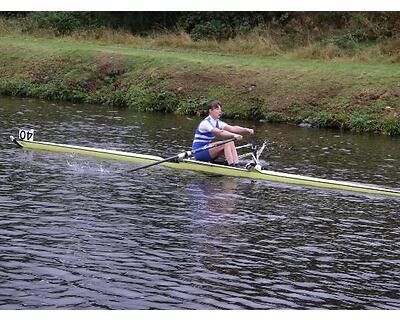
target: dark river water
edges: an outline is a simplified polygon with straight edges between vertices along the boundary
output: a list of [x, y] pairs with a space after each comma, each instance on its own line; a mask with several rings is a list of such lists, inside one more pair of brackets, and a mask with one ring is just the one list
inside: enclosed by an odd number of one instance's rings
[[[317, 189], [228, 177], [222, 177], [158, 167], [131, 173], [132, 164], [65, 154], [19, 150], [9, 140], [9, 134], [17, 135], [19, 127], [36, 129], [36, 140], [91, 146], [165, 156], [187, 150], [199, 119], [160, 114], [147, 114], [95, 106], [2, 97], [0, 101], [0, 309], [339, 309], [400, 309], [400, 199]], [[349, 180], [400, 188], [400, 140], [395, 138], [255, 123], [244, 123], [255, 128], [258, 138], [276, 142], [276, 146], [265, 158], [272, 170], [343, 180]]]

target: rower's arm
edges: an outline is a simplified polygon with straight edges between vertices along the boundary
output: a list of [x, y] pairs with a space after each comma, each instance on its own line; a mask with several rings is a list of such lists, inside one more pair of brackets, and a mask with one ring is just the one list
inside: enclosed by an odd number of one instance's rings
[[224, 130], [226, 130], [230, 132], [238, 134], [247, 133], [250, 135], [254, 135], [254, 131], [253, 129], [239, 126], [234, 126], [226, 125], [224, 128]]
[[217, 128], [213, 128], [211, 131], [216, 135], [222, 138], [231, 138], [232, 136], [232, 135], [238, 140], [242, 140], [243, 137], [239, 134], [226, 130], [222, 130]]

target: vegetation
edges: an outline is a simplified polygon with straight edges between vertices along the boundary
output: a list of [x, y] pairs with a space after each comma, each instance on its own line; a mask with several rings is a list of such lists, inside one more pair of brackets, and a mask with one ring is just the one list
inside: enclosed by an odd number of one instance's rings
[[272, 122], [290, 122], [303, 125], [348, 129], [360, 132], [373, 132], [394, 135], [400, 135], [400, 89], [398, 81], [400, 77], [400, 36], [400, 21], [398, 13], [185, 13], [167, 12], [139, 13], [37, 12], [33, 13], [4, 13], [0, 21], [0, 94], [79, 102], [97, 103], [146, 111], [172, 112], [189, 115], [203, 113], [202, 106], [210, 99], [219, 99], [225, 103], [225, 116], [256, 119]]
[[20, 12], [2, 12], [0, 16], [0, 32], [11, 34], [29, 34], [35, 36], [58, 37], [69, 37], [76, 40], [89, 40], [101, 42], [128, 44], [141, 47], [164, 48], [176, 48], [217, 51], [226, 53], [253, 54], [271, 56], [282, 56], [295, 59], [345, 60], [355, 62], [400, 62], [400, 12], [189, 12]]

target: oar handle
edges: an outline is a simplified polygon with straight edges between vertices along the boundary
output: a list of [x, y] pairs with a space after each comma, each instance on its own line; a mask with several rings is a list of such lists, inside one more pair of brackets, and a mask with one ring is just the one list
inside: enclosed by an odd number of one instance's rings
[[205, 146], [200, 148], [189, 151], [183, 152], [177, 155], [173, 156], [145, 165], [129, 170], [132, 172], [147, 168], [166, 162], [168, 162], [176, 160], [182, 160], [191, 156], [199, 152], [211, 149], [230, 142], [237, 140], [235, 139], [237, 138], [233, 137], [232, 138], [214, 143], [215, 144]]
[[234, 137], [231, 138], [226, 140], [220, 141], [210, 145], [207, 145], [203, 147], [190, 151], [190, 155], [188, 157], [202, 151], [208, 150], [212, 148], [218, 147], [219, 146], [236, 140], [236, 138]]

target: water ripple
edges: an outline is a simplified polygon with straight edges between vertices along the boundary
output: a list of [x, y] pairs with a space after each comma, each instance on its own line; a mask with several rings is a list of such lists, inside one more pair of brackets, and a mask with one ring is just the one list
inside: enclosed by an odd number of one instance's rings
[[[131, 164], [68, 155], [17, 150], [11, 144], [2, 148], [0, 159], [0, 309], [398, 309], [400, 305], [400, 231], [398, 199], [314, 189], [234, 178], [211, 177], [200, 173], [179, 172], [164, 168], [150, 169], [131, 174]], [[16, 109], [32, 124], [44, 140], [150, 153], [174, 154], [190, 144], [192, 122], [182, 122], [173, 116], [136, 114], [126, 110], [112, 110], [95, 106], [74, 106], [55, 104], [52, 115], [35, 120], [34, 114], [47, 114], [47, 103], [38, 103], [32, 100], [23, 107], [2, 105], [1, 132], [14, 133], [22, 120], [12, 116]], [[324, 177], [365, 181], [396, 186], [399, 179], [397, 144], [375, 137], [365, 141], [362, 136], [341, 136], [340, 140], [327, 131], [312, 137], [309, 131], [285, 136], [288, 144], [292, 139], [305, 150], [293, 157], [285, 150], [278, 150], [270, 160], [274, 168]], [[286, 133], [272, 126], [268, 134], [279, 136]], [[168, 135], [177, 144], [165, 145], [164, 136]], [[361, 161], [364, 156], [369, 162]]]

